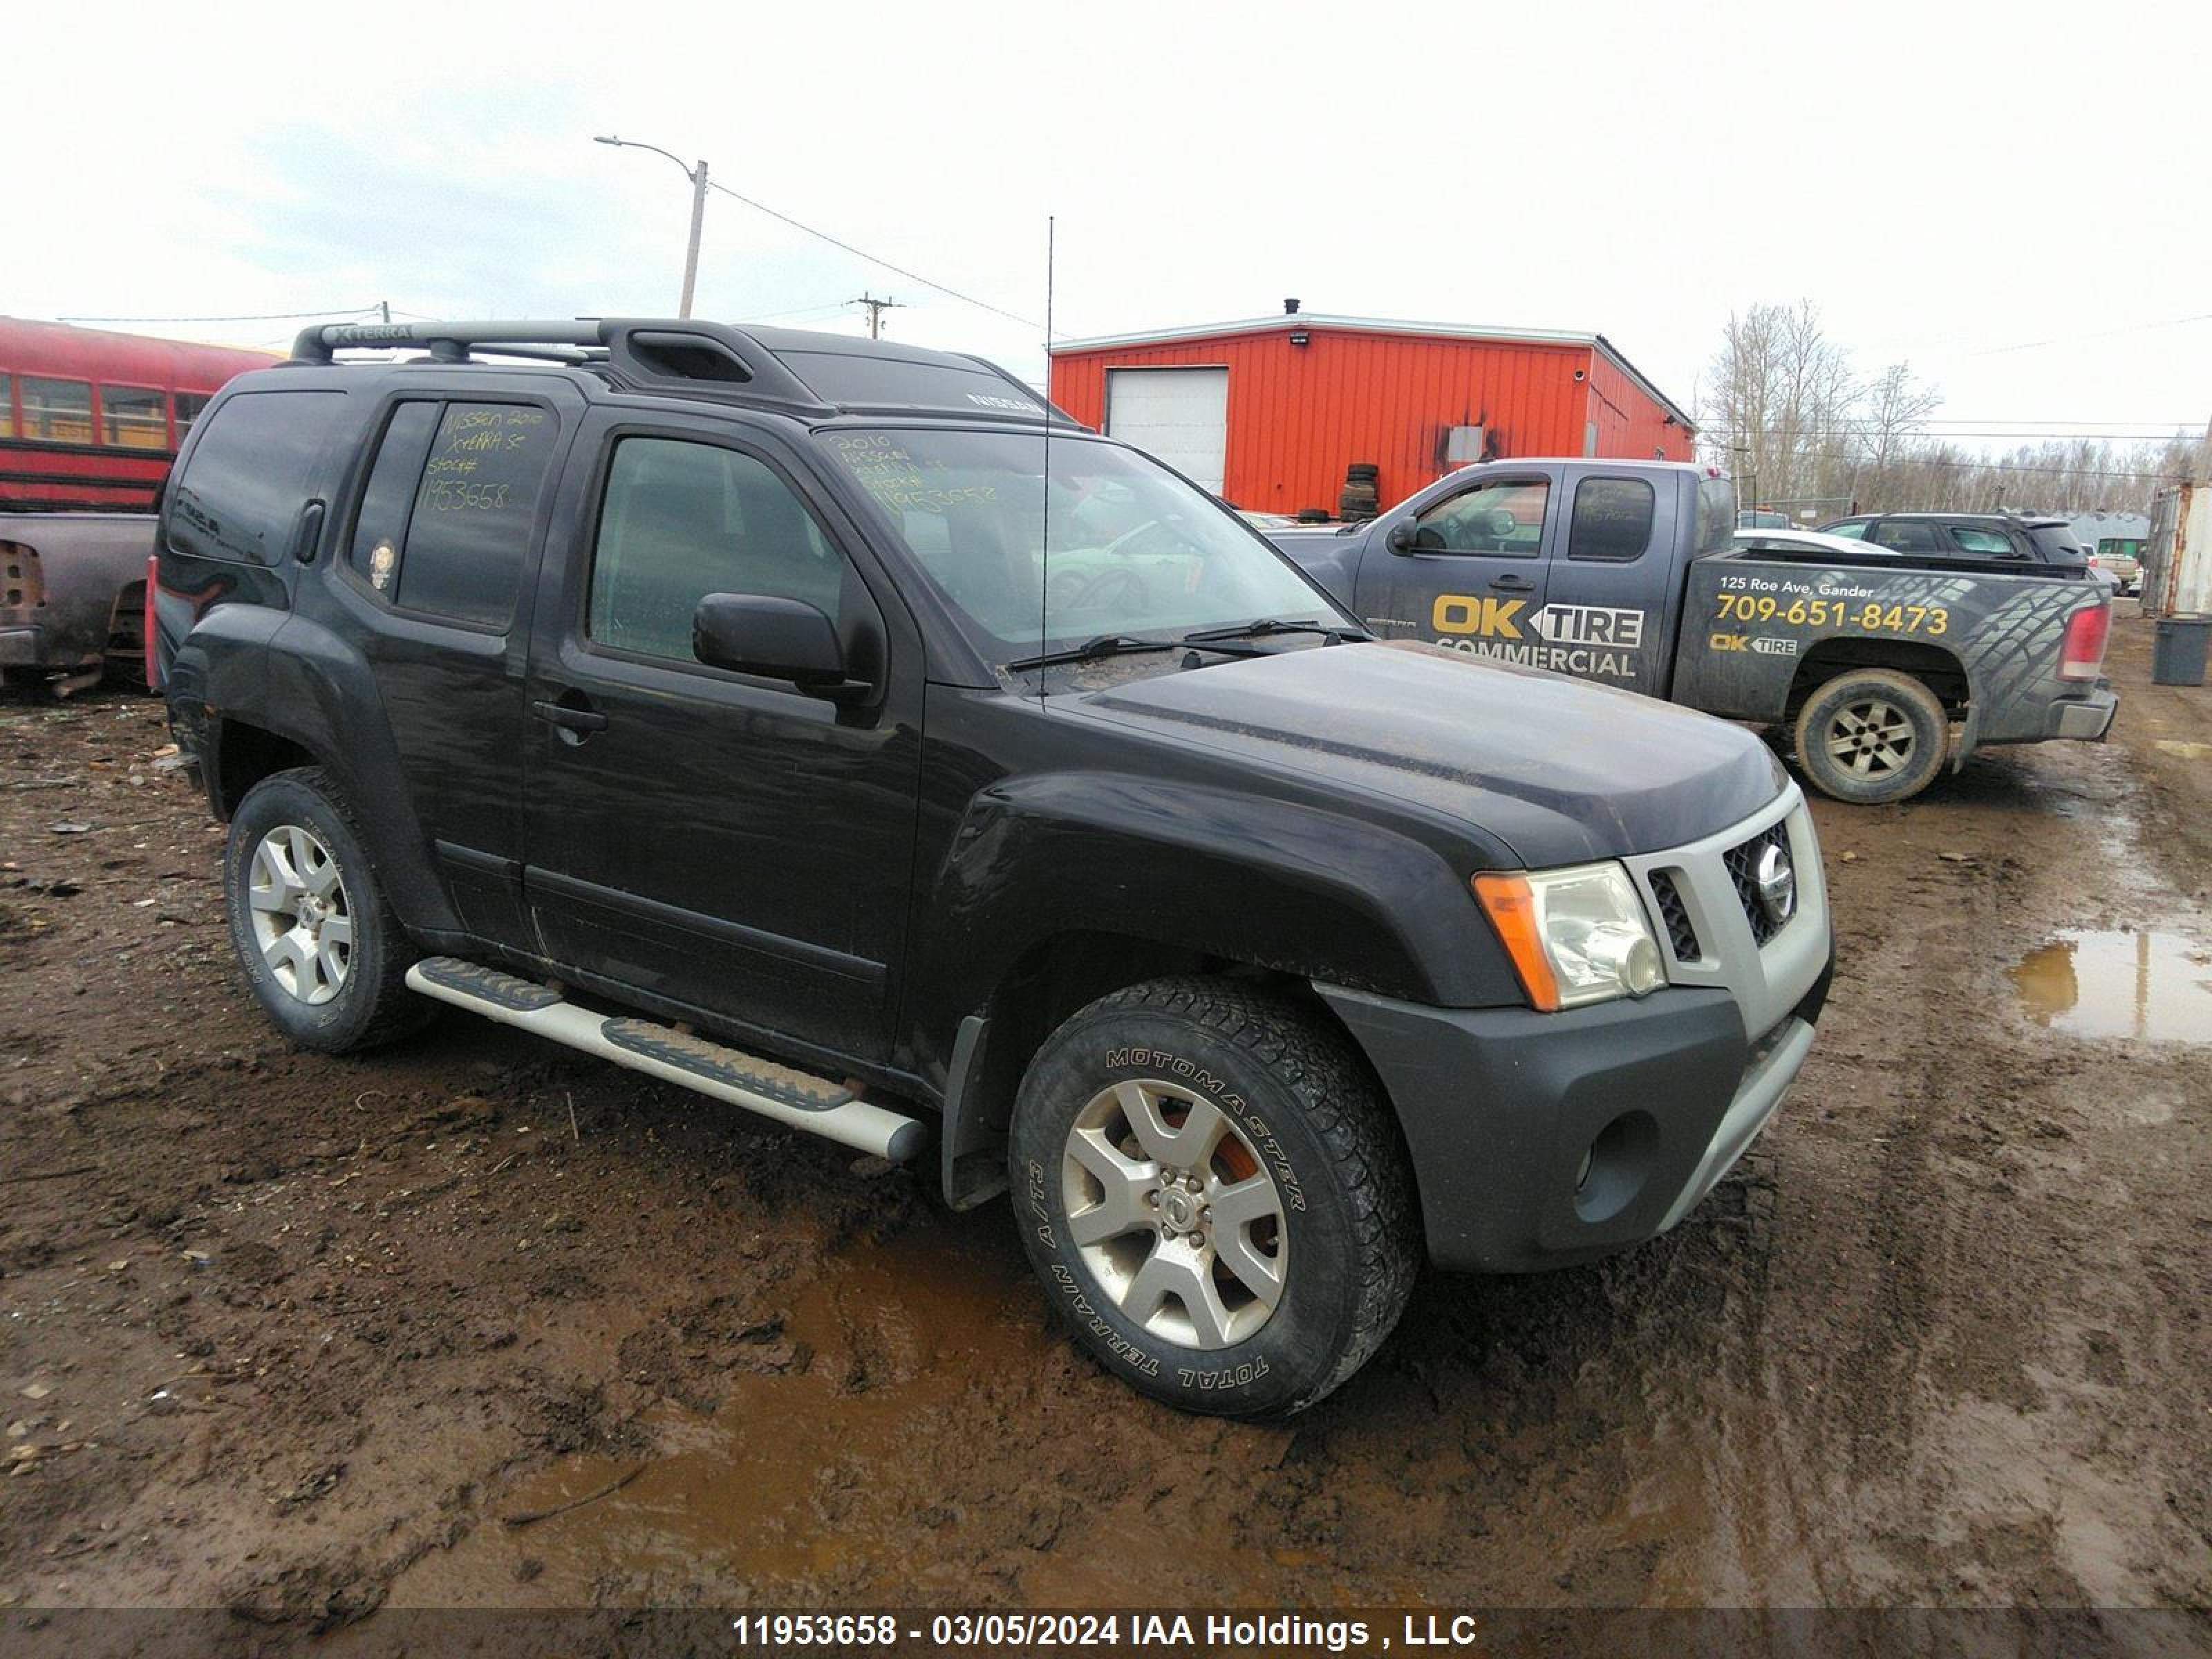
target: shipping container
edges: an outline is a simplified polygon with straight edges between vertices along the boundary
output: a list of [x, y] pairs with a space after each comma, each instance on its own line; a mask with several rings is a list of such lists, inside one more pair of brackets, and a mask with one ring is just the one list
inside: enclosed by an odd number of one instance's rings
[[1378, 502], [1387, 507], [1458, 466], [1479, 460], [1540, 456], [1691, 459], [1694, 429], [1689, 419], [1601, 335], [1286, 313], [1271, 318], [1058, 343], [1051, 352], [1050, 396], [1075, 418], [1155, 453], [1243, 508], [1286, 514], [1316, 508], [1335, 514], [1350, 466], [1372, 465]]
[[2154, 498], [2148, 539], [2142, 554], [2140, 592], [2142, 615], [2154, 617], [2212, 615], [2212, 484], [2184, 483], [2160, 489]]

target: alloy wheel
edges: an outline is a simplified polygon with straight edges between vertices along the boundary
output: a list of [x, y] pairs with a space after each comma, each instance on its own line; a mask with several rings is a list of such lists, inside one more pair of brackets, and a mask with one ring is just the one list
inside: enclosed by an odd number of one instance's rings
[[1062, 1181], [1070, 1236], [1099, 1293], [1136, 1324], [1160, 1339], [1192, 1349], [1217, 1350], [1249, 1340], [1273, 1316], [1286, 1283], [1289, 1231], [1279, 1190], [1244, 1132], [1213, 1103], [1164, 1079], [1119, 1082], [1095, 1095], [1071, 1124], [1063, 1159]]
[[340, 868], [326, 846], [312, 830], [295, 823], [270, 828], [256, 846], [250, 862], [247, 899], [254, 942], [276, 982], [294, 999], [310, 1006], [325, 1005], [340, 994], [350, 970], [354, 942], [352, 910]]
[[1826, 739], [1828, 754], [1840, 769], [1857, 777], [1869, 780], [1884, 779], [1908, 769], [1917, 741], [1908, 714], [1884, 699], [1869, 698], [1850, 702], [1838, 708], [1830, 722]]

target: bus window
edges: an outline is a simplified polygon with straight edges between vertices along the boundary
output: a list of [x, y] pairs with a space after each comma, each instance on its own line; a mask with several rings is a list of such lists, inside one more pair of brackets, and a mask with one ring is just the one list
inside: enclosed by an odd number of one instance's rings
[[159, 449], [167, 447], [167, 425], [163, 393], [158, 389], [131, 386], [103, 386], [100, 392], [103, 442], [112, 446]]
[[13, 393], [13, 377], [6, 373], [0, 373], [0, 436], [11, 436], [15, 434]]
[[27, 438], [86, 444], [94, 442], [90, 385], [85, 382], [27, 376], [21, 377], [21, 435]]
[[173, 394], [174, 414], [177, 439], [179, 445], [192, 423], [204, 410], [212, 394], [200, 394], [179, 392]]

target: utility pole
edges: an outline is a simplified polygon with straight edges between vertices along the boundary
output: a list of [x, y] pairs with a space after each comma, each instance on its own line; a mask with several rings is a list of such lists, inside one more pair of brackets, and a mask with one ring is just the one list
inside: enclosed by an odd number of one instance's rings
[[379, 301], [381, 322], [387, 326], [391, 321], [391, 309], [388, 301]]
[[864, 291], [864, 295], [847, 302], [868, 307], [870, 337], [872, 340], [880, 338], [881, 314], [885, 309], [903, 308], [901, 303], [888, 298], [878, 299]]
[[692, 312], [707, 193], [709, 186], [708, 165], [702, 157], [692, 172], [693, 199], [684, 280], [678, 314], [680, 318], [690, 319]]

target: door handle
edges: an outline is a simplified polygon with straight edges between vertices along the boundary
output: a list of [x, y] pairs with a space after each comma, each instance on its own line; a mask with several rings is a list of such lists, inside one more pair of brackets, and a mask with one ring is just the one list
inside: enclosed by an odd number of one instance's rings
[[541, 700], [533, 702], [531, 706], [532, 715], [567, 732], [582, 733], [603, 730], [607, 725], [607, 718], [586, 705]]
[[1532, 592], [1535, 585], [1531, 579], [1516, 574], [1507, 574], [1493, 577], [1488, 584], [1494, 590], [1511, 592]]

